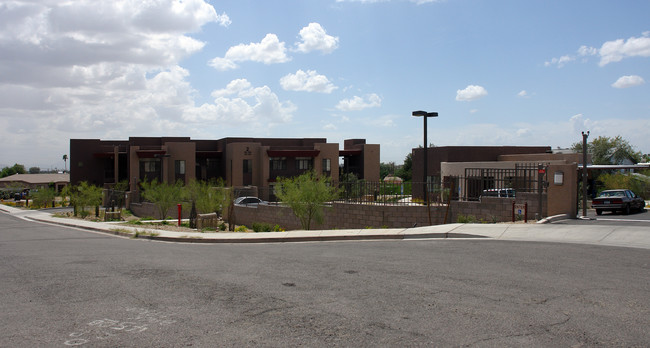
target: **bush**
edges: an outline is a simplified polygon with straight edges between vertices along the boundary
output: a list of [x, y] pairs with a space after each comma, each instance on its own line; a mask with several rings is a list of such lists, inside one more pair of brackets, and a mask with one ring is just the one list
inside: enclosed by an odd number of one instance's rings
[[252, 224], [252, 228], [254, 232], [270, 232], [272, 231], [272, 227], [270, 224], [266, 223], [261, 223], [255, 222]]
[[470, 215], [465, 215], [459, 214], [457, 218], [457, 222], [460, 223], [474, 223], [476, 222], [476, 218], [474, 216]]
[[238, 226], [235, 230], [235, 232], [247, 232], [248, 230], [248, 228], [244, 225], [240, 225], [242, 226]]
[[35, 191], [30, 194], [33, 204], [36, 208], [45, 208], [52, 204], [56, 197], [56, 193], [54, 189], [48, 188], [42, 188]]

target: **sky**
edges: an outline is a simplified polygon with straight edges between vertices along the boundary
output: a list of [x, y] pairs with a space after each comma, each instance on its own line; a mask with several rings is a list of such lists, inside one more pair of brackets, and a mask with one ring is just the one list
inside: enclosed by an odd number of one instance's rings
[[0, 168], [16, 163], [48, 169], [63, 169], [70, 139], [126, 140], [136, 136], [182, 136], [194, 139], [218, 139], [226, 137], [315, 137], [342, 144], [344, 139], [361, 138], [381, 146], [381, 161], [401, 164], [411, 149], [423, 144], [423, 121], [410, 115], [417, 109], [440, 114], [428, 120], [428, 142], [437, 146], [509, 145], [567, 147], [582, 140], [581, 132], [590, 131], [590, 138], [620, 135], [641, 152], [650, 154], [650, 1], [468, 0], [112, 0], [5, 0], [0, 3]]

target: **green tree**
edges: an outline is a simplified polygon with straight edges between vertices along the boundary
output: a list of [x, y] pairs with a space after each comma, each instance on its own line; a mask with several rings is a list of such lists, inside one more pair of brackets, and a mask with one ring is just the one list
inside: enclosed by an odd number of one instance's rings
[[1, 172], [0, 177], [3, 177], [2, 178], [16, 174], [26, 174], [26, 171], [24, 165], [18, 164], [17, 163], [13, 165], [15, 166], [9, 167], [4, 167]]
[[30, 167], [29, 170], [29, 174], [37, 174], [41, 172], [39, 171], [41, 171], [39, 167]]
[[312, 220], [322, 224], [324, 217], [324, 203], [336, 199], [338, 195], [338, 189], [332, 186], [330, 178], [323, 176], [319, 176], [313, 172], [307, 172], [299, 176], [291, 178], [279, 178], [276, 195], [282, 202], [290, 207], [295, 215], [300, 221], [302, 228], [306, 230], [310, 229]]
[[[630, 159], [637, 163], [642, 161], [642, 153], [634, 150], [634, 147], [626, 140], [619, 135], [613, 138], [602, 136], [595, 138], [587, 144], [587, 150], [591, 155], [592, 163], [598, 165], [617, 164], [626, 159]], [[578, 152], [582, 152], [582, 142], [577, 142], [572, 145], [572, 149]]]
[[34, 206], [39, 207], [46, 207], [51, 204], [54, 200], [56, 196], [56, 191], [52, 188], [41, 188], [37, 190], [30, 192], [30, 197], [32, 200]]
[[143, 190], [142, 194], [145, 199], [155, 204], [159, 211], [161, 219], [166, 219], [167, 213], [172, 207], [180, 202], [183, 194], [182, 190], [183, 190], [181, 182], [179, 181], [174, 184], [169, 184], [164, 182], [160, 183], [155, 178], [152, 182], [145, 181], [141, 184]]
[[82, 217], [86, 217], [89, 213], [85, 208], [92, 207], [97, 207], [101, 204], [102, 194], [102, 189], [97, 186], [89, 184], [83, 180], [79, 185], [73, 186], [66, 186], [62, 191], [62, 197], [69, 197], [70, 201], [70, 204], [74, 206], [75, 217], [78, 212]]
[[209, 182], [193, 180], [184, 188], [185, 196], [190, 202], [194, 202], [198, 213], [208, 213], [215, 212], [225, 217], [224, 210], [229, 206], [228, 198], [229, 196], [224, 185], [223, 180], [220, 180]]
[[602, 190], [627, 188], [631, 190], [644, 199], [650, 199], [650, 177], [646, 175], [630, 173], [622, 174], [624, 173], [619, 173], [609, 174], [605, 173], [600, 175], [598, 179], [602, 184]]
[[397, 172], [397, 176], [401, 178], [406, 182], [407, 181], [411, 181], [412, 177], [412, 152], [406, 155], [402, 168]]
[[396, 162], [382, 163], [384, 162], [380, 163], [380, 177], [382, 180], [387, 176], [391, 174], [395, 174], [397, 167], [395, 163]]

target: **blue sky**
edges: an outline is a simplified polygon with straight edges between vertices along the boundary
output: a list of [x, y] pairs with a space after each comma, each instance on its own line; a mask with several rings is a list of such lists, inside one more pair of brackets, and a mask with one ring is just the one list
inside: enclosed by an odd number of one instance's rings
[[592, 137], [621, 135], [640, 151], [650, 153], [650, 30], [648, 1], [591, 1], [371, 0], [223, 1], [195, 0], [173, 1], [29, 1], [14, 0], [0, 5], [0, 166], [20, 164], [45, 168], [63, 168], [62, 154], [69, 154], [69, 138], [126, 139], [130, 136], [188, 136], [198, 140], [240, 136], [265, 137], [323, 137], [337, 143], [349, 138], [363, 138], [381, 145], [381, 161], [401, 163], [412, 148], [422, 144], [422, 119], [410, 116], [413, 110], [438, 111], [440, 117], [429, 120], [429, 142], [439, 146], [464, 145], [545, 145], [564, 148], [581, 139], [581, 131], [589, 130]]

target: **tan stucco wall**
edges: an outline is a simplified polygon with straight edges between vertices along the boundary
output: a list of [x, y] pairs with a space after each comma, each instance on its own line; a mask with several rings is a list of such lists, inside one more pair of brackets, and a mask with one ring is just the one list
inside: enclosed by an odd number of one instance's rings
[[314, 159], [314, 169], [316, 173], [322, 174], [323, 169], [322, 162], [323, 159], [330, 159], [331, 178], [334, 180], [338, 180], [339, 170], [339, 156], [338, 158], [339, 151], [339, 147], [338, 143], [322, 143], [318, 144], [315, 144], [314, 148], [320, 151], [319, 155]]
[[[549, 163], [547, 178], [549, 183], [545, 215], [550, 216], [561, 214], [568, 214], [572, 217], [576, 217], [577, 211], [577, 163], [565, 163], [564, 160], [546, 160], [545, 163]], [[523, 161], [519, 162], [507, 161], [502, 161], [498, 162], [441, 162], [441, 171], [442, 177], [449, 176], [465, 176], [465, 168], [482, 168], [505, 169], [514, 169], [516, 164], [527, 163], [538, 163], [534, 161]], [[563, 174], [563, 185], [555, 184], [555, 174], [560, 172]], [[458, 187], [459, 193], [464, 194], [464, 187]]]
[[173, 183], [175, 175], [175, 160], [185, 160], [185, 184], [188, 184], [191, 179], [196, 178], [196, 157], [195, 159], [196, 144], [191, 142], [168, 142], [166, 144], [170, 157], [163, 159], [165, 168], [163, 172], [167, 175], [166, 182]]
[[252, 185], [261, 186], [267, 186], [262, 184], [261, 183], [261, 168], [263, 168], [261, 155], [262, 149], [259, 143], [229, 143], [226, 152], [227, 163], [226, 164], [226, 182], [227, 186], [244, 186], [243, 173], [243, 160], [248, 159], [252, 160], [253, 167], [252, 173], [253, 171]]
[[[555, 164], [548, 167], [548, 180], [549, 184], [548, 191], [548, 215], [551, 216], [561, 214], [568, 214], [572, 217], [576, 217], [577, 213], [577, 205], [578, 175], [576, 163], [559, 165]], [[562, 184], [556, 183], [555, 178], [561, 172], [563, 179]]]
[[363, 175], [365, 180], [369, 182], [376, 182], [380, 181], [380, 170], [379, 166], [380, 162], [380, 145], [376, 144], [363, 144], [364, 167], [364, 171]]

